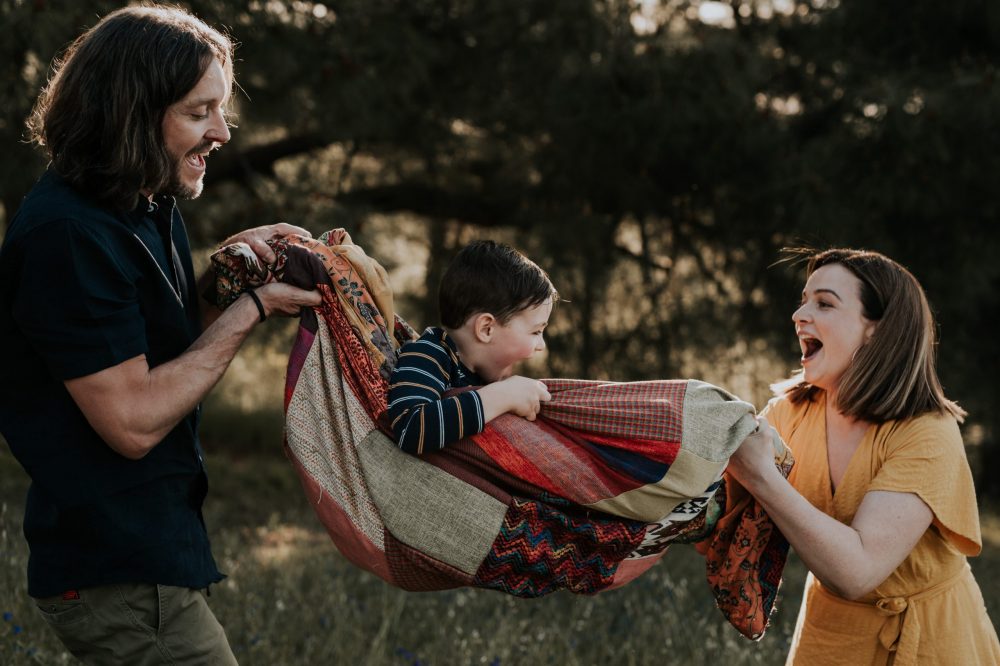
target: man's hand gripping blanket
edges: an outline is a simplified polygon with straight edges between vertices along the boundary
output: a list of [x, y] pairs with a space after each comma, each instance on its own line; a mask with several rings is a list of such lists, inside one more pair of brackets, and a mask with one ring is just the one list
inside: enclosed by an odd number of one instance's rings
[[[481, 433], [419, 459], [400, 450], [390, 438], [386, 415], [387, 384], [400, 345], [417, 335], [395, 311], [386, 272], [339, 228], [314, 239], [292, 235], [274, 242], [275, 264], [262, 267], [248, 247], [227, 246], [211, 257], [217, 277], [213, 297], [223, 309], [247, 289], [276, 279], [322, 292], [323, 306], [304, 313], [288, 364], [285, 397], [285, 449], [320, 520], [344, 557], [404, 590], [438, 590], [470, 585], [534, 598], [561, 589], [588, 594], [618, 587], [642, 574], [662, 558], [671, 542], [692, 543], [705, 556], [707, 578], [721, 612], [746, 638], [762, 637], [772, 612], [787, 553], [787, 542], [754, 499], [724, 473], [730, 455], [756, 426], [752, 406], [707, 383], [690, 379], [620, 383], [561, 379], [544, 380], [552, 396], [534, 423], [513, 415], [499, 416]], [[778, 441], [775, 462], [787, 476], [793, 462], [787, 449]]]

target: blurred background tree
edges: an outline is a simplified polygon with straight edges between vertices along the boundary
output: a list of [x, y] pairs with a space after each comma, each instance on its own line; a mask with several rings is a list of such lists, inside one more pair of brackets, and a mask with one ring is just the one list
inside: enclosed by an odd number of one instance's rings
[[[924, 284], [940, 322], [939, 370], [948, 393], [971, 412], [964, 429], [982, 492], [998, 493], [1000, 484], [985, 472], [1000, 466], [1000, 357], [994, 339], [1000, 313], [1000, 236], [994, 180], [1000, 172], [1000, 95], [996, 82], [1000, 42], [1000, 4], [984, 0], [849, 2], [834, 0], [638, 0], [345, 0], [337, 2], [200, 0], [181, 4], [238, 39], [238, 126], [231, 144], [210, 158], [205, 196], [183, 206], [196, 245], [206, 248], [239, 228], [283, 219], [318, 232], [341, 225], [389, 268], [406, 313], [417, 327], [436, 321], [434, 295], [442, 267], [464, 241], [492, 236], [515, 244], [548, 270], [565, 300], [554, 315], [548, 355], [537, 373], [623, 380], [697, 375], [763, 405], [768, 384], [797, 368], [798, 349], [789, 320], [802, 285], [801, 267], [775, 266], [781, 247], [847, 245], [882, 251], [908, 266]], [[45, 164], [41, 153], [23, 142], [23, 122], [58, 50], [120, 3], [0, 0], [4, 87], [0, 88], [0, 231]], [[274, 334], [265, 347], [283, 349], [288, 340]]]

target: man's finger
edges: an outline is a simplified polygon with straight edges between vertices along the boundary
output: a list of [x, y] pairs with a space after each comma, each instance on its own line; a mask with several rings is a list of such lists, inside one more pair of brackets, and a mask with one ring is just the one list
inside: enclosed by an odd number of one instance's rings
[[267, 264], [271, 264], [276, 260], [276, 256], [272, 249], [263, 239], [256, 238], [251, 241], [253, 250], [257, 256]]
[[273, 226], [272, 236], [281, 236], [289, 234], [296, 234], [310, 238], [312, 237], [309, 231], [301, 227], [282, 222], [274, 225]]

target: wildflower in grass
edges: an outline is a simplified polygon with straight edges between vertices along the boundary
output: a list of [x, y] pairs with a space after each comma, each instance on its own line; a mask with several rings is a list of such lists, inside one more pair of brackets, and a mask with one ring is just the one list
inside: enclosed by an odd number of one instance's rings
[[9, 611], [5, 611], [2, 616], [3, 617], [3, 621], [7, 622], [11, 621], [13, 617], [13, 613]]

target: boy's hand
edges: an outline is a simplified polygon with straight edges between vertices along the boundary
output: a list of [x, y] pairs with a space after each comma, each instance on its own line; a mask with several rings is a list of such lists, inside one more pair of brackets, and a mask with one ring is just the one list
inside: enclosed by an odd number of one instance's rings
[[540, 408], [540, 403], [551, 400], [551, 396], [544, 384], [540, 381], [521, 376], [514, 375], [503, 380], [488, 385], [478, 389], [479, 394], [483, 404], [484, 413], [486, 422], [491, 421], [498, 416], [505, 413], [513, 413], [530, 421], [534, 421]]

